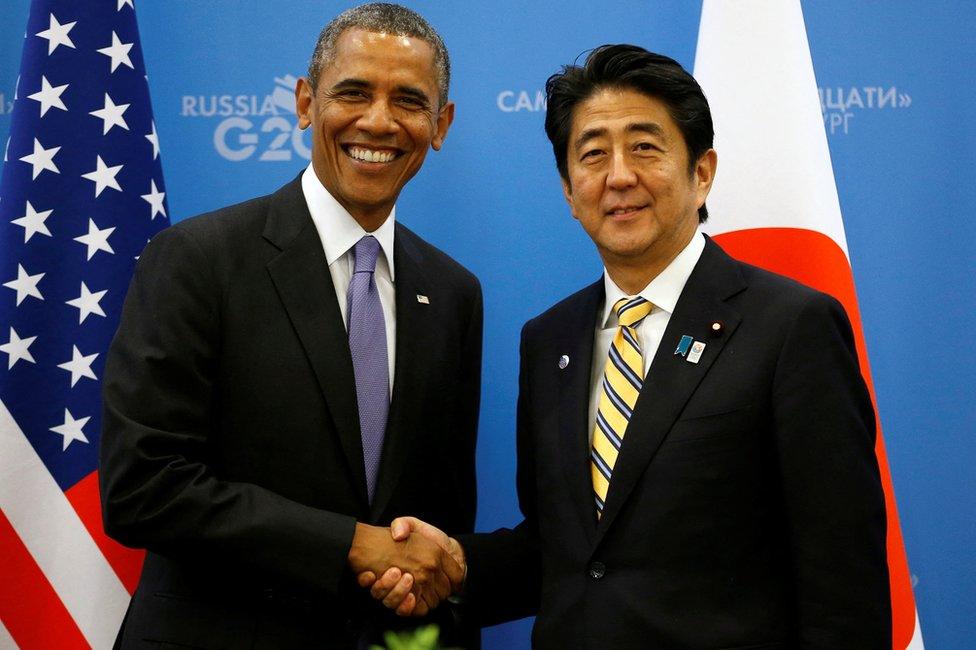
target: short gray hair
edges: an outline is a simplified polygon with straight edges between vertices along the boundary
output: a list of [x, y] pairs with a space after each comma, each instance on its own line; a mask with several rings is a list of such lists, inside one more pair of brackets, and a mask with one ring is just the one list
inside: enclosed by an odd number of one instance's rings
[[384, 3], [368, 3], [345, 11], [332, 20], [321, 32], [309, 64], [308, 76], [312, 89], [316, 87], [321, 70], [335, 57], [337, 41], [346, 30], [357, 28], [373, 32], [381, 32], [421, 39], [431, 45], [434, 51], [434, 64], [439, 91], [439, 98], [441, 106], [447, 103], [450, 78], [450, 61], [446, 47], [441, 37], [422, 16], [411, 10], [396, 4]]

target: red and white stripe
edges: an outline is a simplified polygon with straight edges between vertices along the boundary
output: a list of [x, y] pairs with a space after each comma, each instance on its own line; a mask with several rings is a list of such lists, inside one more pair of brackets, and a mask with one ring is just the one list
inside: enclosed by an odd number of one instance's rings
[[[715, 183], [707, 202], [711, 216], [704, 229], [733, 256], [791, 277], [835, 296], [844, 304], [854, 328], [862, 372], [874, 397], [845, 233], [801, 6], [798, 0], [704, 0], [694, 72], [709, 101], [714, 121], [719, 162]], [[882, 475], [888, 514], [888, 553], [891, 584], [894, 649], [923, 649], [923, 644], [879, 421], [876, 450]]]
[[0, 591], [0, 647], [43, 648], [110, 648], [125, 612], [138, 572], [142, 554], [117, 546], [103, 535], [98, 509], [97, 482], [94, 473], [66, 493], [61, 490], [30, 444], [4, 404], [0, 402], [0, 553], [4, 568]]

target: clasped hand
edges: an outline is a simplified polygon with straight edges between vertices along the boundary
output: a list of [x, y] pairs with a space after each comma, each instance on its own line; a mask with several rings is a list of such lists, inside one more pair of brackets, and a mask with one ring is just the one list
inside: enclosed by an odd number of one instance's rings
[[357, 524], [349, 559], [350, 566], [357, 575], [360, 586], [370, 589], [372, 596], [401, 616], [423, 616], [452, 594], [460, 590], [466, 570], [463, 550], [458, 542], [435, 527], [412, 517], [402, 517], [393, 521], [389, 529], [361, 524]]

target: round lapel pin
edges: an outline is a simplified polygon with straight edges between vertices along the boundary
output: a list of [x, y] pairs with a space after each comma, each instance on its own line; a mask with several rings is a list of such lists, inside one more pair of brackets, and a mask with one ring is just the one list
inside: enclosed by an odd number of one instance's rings
[[558, 367], [561, 369], [565, 369], [569, 364], [569, 356], [564, 354], [560, 356], [558, 363]]

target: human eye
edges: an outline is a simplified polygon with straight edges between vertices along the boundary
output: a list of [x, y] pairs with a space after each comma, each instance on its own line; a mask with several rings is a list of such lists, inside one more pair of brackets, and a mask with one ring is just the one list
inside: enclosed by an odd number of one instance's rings
[[603, 149], [595, 148], [589, 148], [582, 151], [580, 155], [580, 161], [593, 161], [599, 159], [604, 153]]
[[634, 150], [639, 153], [651, 153], [659, 151], [660, 149], [656, 144], [648, 141], [640, 141], [634, 145]]
[[401, 95], [396, 98], [396, 103], [401, 106], [409, 110], [423, 110], [428, 107], [428, 103], [422, 98], [412, 95]]
[[423, 107], [423, 105], [420, 101], [415, 98], [411, 97], [402, 97], [398, 99], [398, 104], [406, 108], [413, 110], [419, 109]]
[[359, 101], [367, 98], [367, 94], [364, 90], [357, 88], [343, 88], [336, 90], [333, 94], [334, 98], [344, 101]]

